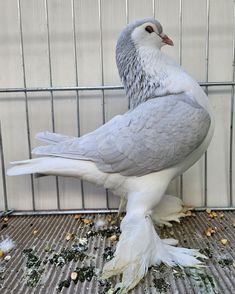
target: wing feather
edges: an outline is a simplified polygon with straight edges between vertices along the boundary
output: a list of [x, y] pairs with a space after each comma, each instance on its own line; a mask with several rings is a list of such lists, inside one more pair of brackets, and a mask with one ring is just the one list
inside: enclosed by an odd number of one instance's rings
[[110, 173], [120, 173], [124, 175], [131, 176], [135, 175], [139, 176], [173, 166], [183, 160], [201, 144], [207, 135], [211, 122], [209, 114], [193, 99], [182, 93], [183, 94], [171, 95], [152, 99], [145, 102], [140, 105], [133, 110], [121, 115], [115, 117], [107, 123], [96, 130], [79, 138], [73, 138], [57, 144], [37, 147], [32, 151], [37, 154], [49, 155], [94, 161], [100, 170]]

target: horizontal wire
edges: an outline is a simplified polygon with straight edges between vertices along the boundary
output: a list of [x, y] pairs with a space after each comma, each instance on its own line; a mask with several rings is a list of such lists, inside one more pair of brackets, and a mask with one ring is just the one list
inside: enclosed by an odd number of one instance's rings
[[[68, 214], [78, 214], [102, 213], [117, 213], [118, 211], [118, 209], [110, 209], [104, 208], [102, 209], [84, 209], [60, 210], [47, 210], [27, 211], [21, 211], [15, 210], [10, 214], [13, 215], [49, 215]], [[204, 207], [197, 207], [192, 211], [202, 211], [208, 209], [215, 210], [234, 211], [235, 209], [235, 207], [206, 207], [202, 206]]]
[[[104, 90], [120, 90], [124, 89], [124, 87], [120, 85], [112, 85], [110, 86], [74, 86], [56, 87], [58, 86], [52, 87], [36, 87], [16, 88], [0, 88], [0, 93], [7, 93], [12, 92], [10, 93], [19, 92], [37, 92], [58, 91], [83, 91]], [[224, 82], [199, 82], [200, 86], [204, 87], [204, 86], [208, 87], [213, 86], [235, 86], [235, 81], [226, 81]]]

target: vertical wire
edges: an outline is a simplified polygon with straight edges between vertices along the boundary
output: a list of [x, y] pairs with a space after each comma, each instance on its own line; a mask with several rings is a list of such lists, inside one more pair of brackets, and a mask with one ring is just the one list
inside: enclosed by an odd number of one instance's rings
[[125, 9], [126, 23], [127, 25], [129, 22], [129, 0], [126, 0], [125, 3]]
[[[232, 207], [233, 205], [233, 130], [234, 110], [234, 86], [232, 86], [231, 97], [231, 105], [230, 124], [230, 140], [229, 159], [229, 206]], [[234, 0], [233, 5], [233, 50], [233, 62], [232, 67], [233, 65], [233, 69], [232, 78], [234, 82], [235, 80], [235, 0]]]
[[[206, 50], [205, 55], [206, 53], [206, 60], [205, 58], [206, 64], [206, 74], [205, 72], [206, 78], [205, 76], [206, 82], [208, 82], [209, 72], [209, 44], [210, 30], [209, 25], [210, 27], [210, 0], [207, 0], [206, 7], [207, 13], [206, 32]], [[208, 188], [207, 169], [207, 152], [206, 150], [204, 157], [204, 206], [206, 207], [208, 204]], [[205, 90], [206, 95], [208, 95], [208, 85], [207, 87], [206, 85]]]
[[[126, 26], [129, 22], [129, 0], [126, 0], [125, 3], [125, 12], [126, 22]], [[130, 109], [130, 97], [128, 97], [128, 109]]]
[[[48, 56], [49, 74], [49, 79], [50, 87], [54, 86], [53, 85], [52, 74], [51, 52], [50, 31], [49, 20], [48, 6], [48, 2], [49, 1], [45, 0], [45, 12], [47, 31], [47, 38], [48, 52]], [[52, 90], [50, 91], [51, 97], [51, 111], [52, 127], [52, 131], [55, 132], [55, 124], [54, 105], [54, 95]], [[60, 202], [59, 183], [57, 175], [55, 178], [56, 180], [56, 187], [57, 205], [57, 209], [60, 210]]]
[[[179, 62], [181, 66], [182, 64], [182, 0], [179, 0]], [[184, 174], [180, 175], [180, 196], [182, 200], [183, 198], [183, 175]]]
[[[101, 79], [102, 87], [104, 84], [104, 65], [103, 46], [103, 37], [102, 18], [102, 0], [98, 0], [98, 6], [99, 22], [100, 40], [100, 53], [101, 71]], [[102, 113], [103, 123], [104, 125], [106, 121], [105, 108], [105, 99], [104, 90], [102, 90]], [[109, 194], [107, 189], [105, 190], [106, 196], [106, 206], [108, 210], [110, 208], [109, 201]]]
[[[78, 68], [77, 51], [77, 47], [76, 28], [75, 7], [74, 0], [71, 0], [72, 14], [73, 31], [74, 49], [74, 58], [75, 74], [75, 78], [76, 86], [78, 87], [79, 84], [78, 79]], [[77, 128], [78, 136], [79, 138], [81, 134], [80, 121], [80, 113], [79, 96], [79, 92], [80, 91], [76, 90], [76, 97], [77, 115]], [[84, 187], [84, 185], [82, 179], [80, 182], [81, 184], [81, 190], [82, 204], [82, 208], [85, 209]]]
[[8, 209], [8, 199], [7, 195], [6, 180], [5, 167], [4, 156], [3, 143], [2, 139], [2, 135], [1, 120], [0, 122], [0, 149], [1, 163], [2, 175], [3, 189], [4, 205], [4, 210], [7, 211]]
[[[23, 34], [22, 19], [21, 4], [21, 0], [19, 0], [17, 1], [18, 11], [18, 16], [20, 35], [21, 58], [22, 65], [23, 83], [25, 89], [26, 87], [26, 77], [25, 64], [24, 45]], [[31, 144], [30, 127], [29, 116], [28, 97], [26, 89], [24, 92], [25, 94], [25, 104], [26, 118], [27, 138], [28, 146], [29, 156], [30, 160], [32, 158], [31, 151], [32, 147]], [[30, 175], [31, 184], [32, 202], [32, 206], [34, 212], [35, 210], [35, 194], [33, 177], [34, 176]]]
[[152, 0], [153, 14], [153, 18], [157, 17], [156, 16], [155, 11], [155, 0]]

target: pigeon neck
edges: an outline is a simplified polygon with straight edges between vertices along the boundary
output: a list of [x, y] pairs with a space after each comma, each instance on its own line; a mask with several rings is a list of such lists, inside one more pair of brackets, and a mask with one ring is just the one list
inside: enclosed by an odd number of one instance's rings
[[[145, 47], [137, 48], [133, 45], [132, 49], [124, 55], [117, 55], [117, 64], [119, 71], [120, 76], [122, 80], [127, 96], [129, 100], [129, 105], [131, 109], [135, 108], [137, 106], [141, 103], [146, 101], [149, 99], [164, 95], [171, 94], [168, 89], [166, 81], [169, 76], [165, 66], [167, 61], [164, 59], [168, 58], [158, 49], [149, 47]], [[169, 59], [168, 63], [173, 65], [174, 62]]]

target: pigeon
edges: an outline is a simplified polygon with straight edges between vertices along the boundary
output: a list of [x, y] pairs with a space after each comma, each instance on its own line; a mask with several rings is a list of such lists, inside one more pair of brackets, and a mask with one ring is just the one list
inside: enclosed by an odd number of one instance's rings
[[140, 280], [146, 275], [149, 267], [163, 263], [169, 266], [201, 266], [204, 262], [198, 258], [206, 258], [196, 249], [189, 249], [176, 246], [178, 241], [174, 239], [159, 239], [156, 225], [170, 225], [170, 221], [179, 221], [180, 217], [185, 215], [181, 200], [175, 196], [165, 195], [170, 182], [189, 168], [204, 154], [212, 138], [214, 129], [214, 122], [213, 113], [208, 98], [197, 82], [175, 61], [160, 50], [165, 45], [173, 46], [173, 42], [163, 31], [162, 25], [156, 20], [152, 18], [145, 18], [129, 23], [120, 33], [116, 47], [116, 61], [120, 77], [129, 101], [129, 109], [126, 113], [116, 116], [97, 129], [78, 138], [49, 132], [42, 132], [36, 135], [36, 138], [48, 144], [33, 149], [32, 153], [39, 156], [33, 159], [15, 162], [13, 167], [8, 170], [9, 176], [25, 174], [68, 176], [79, 178], [109, 189], [116, 195], [121, 196], [120, 211], [125, 209], [126, 213], [120, 225], [121, 233], [113, 258], [103, 266], [102, 278], [108, 278], [114, 275], [122, 274], [122, 280], [116, 287], [117, 293], [126, 293], [137, 285]]

